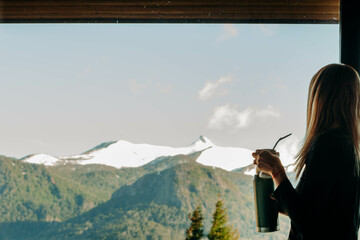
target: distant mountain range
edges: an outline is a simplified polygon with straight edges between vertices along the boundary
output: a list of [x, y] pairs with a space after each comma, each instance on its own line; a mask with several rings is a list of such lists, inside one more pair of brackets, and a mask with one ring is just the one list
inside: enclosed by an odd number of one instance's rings
[[187, 216], [198, 204], [202, 207], [205, 217], [206, 232], [211, 225], [211, 216], [219, 196], [223, 199], [229, 213], [230, 223], [239, 229], [241, 239], [285, 239], [289, 228], [289, 220], [280, 217], [281, 231], [269, 234], [260, 234], [255, 232], [255, 225], [252, 180], [251, 175], [254, 171], [250, 149], [218, 147], [205, 137], [201, 137], [188, 147], [176, 148], [143, 144], [135, 144], [124, 141], [110, 142], [101, 144], [80, 155], [64, 157], [56, 157], [43, 154], [35, 154], [19, 159], [0, 156], [0, 239], [17, 239], [21, 240], [50, 239], [122, 239], [126, 240], [171, 239], [177, 240], [184, 239], [185, 230], [189, 223]]
[[69, 163], [84, 165], [93, 164], [100, 164], [110, 166], [117, 168], [128, 167], [140, 167], [160, 157], [174, 156], [181, 154], [185, 155], [197, 152], [202, 151], [201, 156], [196, 161], [202, 164], [209, 166], [218, 167], [229, 171], [246, 166], [252, 163], [252, 151], [244, 148], [224, 147], [219, 147], [212, 143], [212, 141], [205, 137], [200, 136], [199, 139], [189, 146], [176, 148], [172, 147], [151, 145], [149, 144], [135, 144], [123, 140], [112, 142], [103, 143], [82, 154], [78, 155], [62, 157], [57, 157], [41, 153], [42, 154], [32, 154], [21, 159], [27, 163], [42, 164], [48, 166], [52, 166]]

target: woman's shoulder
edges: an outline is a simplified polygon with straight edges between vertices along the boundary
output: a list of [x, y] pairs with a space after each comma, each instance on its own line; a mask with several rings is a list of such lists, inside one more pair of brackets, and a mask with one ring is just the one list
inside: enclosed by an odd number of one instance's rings
[[[354, 145], [349, 135], [346, 130], [339, 128], [341, 129], [331, 129], [322, 133], [315, 137], [310, 150], [311, 154], [314, 158], [320, 158], [328, 163], [335, 162], [333, 163], [338, 163], [339, 159], [342, 159], [342, 163], [345, 165], [351, 164], [352, 165], [354, 164], [355, 156], [355, 150]], [[321, 159], [318, 159], [317, 162]]]
[[353, 146], [351, 138], [345, 129], [341, 128], [336, 128], [334, 129], [330, 129], [323, 132], [317, 135], [314, 139], [313, 145], [318, 146], [322, 146], [327, 148], [332, 147], [347, 146], [345, 145]]

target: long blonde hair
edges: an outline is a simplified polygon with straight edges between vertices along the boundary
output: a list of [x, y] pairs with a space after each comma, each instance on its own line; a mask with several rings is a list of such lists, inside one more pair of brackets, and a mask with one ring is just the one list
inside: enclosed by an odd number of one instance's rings
[[342, 64], [331, 64], [322, 68], [315, 74], [311, 80], [309, 87], [307, 106], [307, 119], [305, 136], [302, 147], [296, 157], [296, 165], [295, 170], [296, 174], [296, 178], [298, 178], [304, 166], [310, 150], [311, 145], [315, 137], [329, 129], [336, 127], [341, 127], [345, 129], [349, 135], [355, 147], [355, 151], [358, 157], [360, 152], [359, 145], [359, 126], [360, 114], [359, 110], [360, 98], [360, 82], [358, 73], [350, 66]]

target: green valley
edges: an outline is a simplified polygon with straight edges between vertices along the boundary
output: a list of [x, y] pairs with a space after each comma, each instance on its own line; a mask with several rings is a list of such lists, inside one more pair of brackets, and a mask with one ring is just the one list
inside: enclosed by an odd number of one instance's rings
[[281, 232], [266, 234], [255, 233], [255, 225], [252, 181], [252, 177], [245, 175], [240, 170], [232, 172], [213, 167], [201, 165], [195, 161], [201, 152], [188, 155], [178, 155], [170, 157], [161, 157], [143, 166], [135, 168], [124, 168], [118, 169], [102, 165], [81, 165], [69, 164], [46, 167], [42, 165], [29, 164], [13, 158], [1, 157], [0, 162], [0, 190], [1, 194], [0, 207], [1, 211], [0, 220], [0, 239], [7, 239], [175, 239], [184, 239], [185, 230], [189, 223], [187, 216], [198, 204], [202, 207], [205, 220], [205, 231], [208, 232], [211, 224], [211, 215], [214, 210], [216, 201], [222, 198], [228, 211], [230, 223], [239, 229], [241, 239], [284, 239], [287, 235], [289, 224], [285, 218], [280, 218], [281, 226]]

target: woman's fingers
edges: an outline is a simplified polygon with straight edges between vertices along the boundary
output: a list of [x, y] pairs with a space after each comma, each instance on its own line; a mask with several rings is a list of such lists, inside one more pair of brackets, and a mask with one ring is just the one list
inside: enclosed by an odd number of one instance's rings
[[258, 150], [256, 150], [256, 151], [252, 153], [252, 156], [255, 158], [261, 154], [265, 154], [269, 156], [270, 155], [275, 155], [275, 156], [279, 153], [277, 152], [272, 150], [264, 149], [260, 150], [262, 149]]
[[281, 164], [277, 155], [276, 152], [269, 150], [256, 150], [256, 151], [252, 153], [252, 155], [254, 158], [253, 163], [258, 166], [256, 167], [261, 171], [270, 174], [276, 169], [280, 167], [277, 165], [281, 165]]
[[254, 160], [254, 164], [256, 164], [259, 170], [264, 172], [267, 173], [271, 173], [273, 168], [274, 168], [274, 165], [276, 165], [276, 155], [275, 155], [271, 152], [267, 150], [258, 150], [252, 154], [255, 159]]
[[262, 152], [265, 150], [258, 149], [257, 151], [256, 149], [256, 151], [252, 153], [252, 156], [255, 158]]
[[259, 149], [254, 152], [252, 153], [256, 155], [257, 155], [264, 150]]
[[263, 159], [266, 161], [271, 161], [273, 156], [272, 155], [270, 152], [266, 151], [263, 151], [258, 154], [258, 158]]
[[256, 150], [256, 151], [252, 153], [252, 155], [254, 158], [253, 162], [254, 164], [259, 165], [259, 163], [260, 161], [264, 161], [264, 158], [267, 158], [267, 154], [263, 155], [265, 154], [263, 154], [264, 150]]

